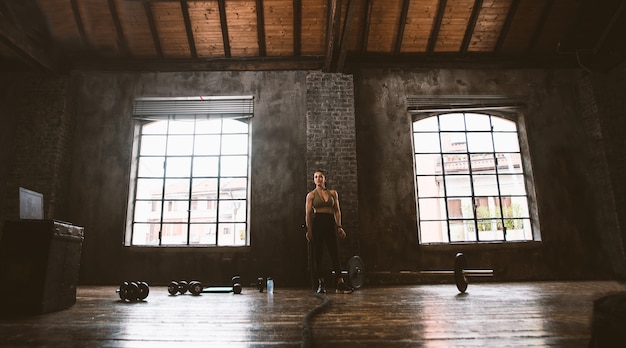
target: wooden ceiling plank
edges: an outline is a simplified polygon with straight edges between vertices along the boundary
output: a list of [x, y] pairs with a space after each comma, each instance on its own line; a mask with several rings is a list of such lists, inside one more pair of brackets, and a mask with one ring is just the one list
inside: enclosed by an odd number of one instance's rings
[[224, 47], [224, 55], [227, 59], [231, 57], [231, 50], [228, 29], [226, 14], [225, 4], [225, 0], [218, 0], [218, 4], [220, 16], [220, 20]]
[[427, 49], [427, 54], [433, 54], [434, 50], [440, 30], [447, 3], [447, 0], [439, 0], [436, 18], [433, 25], [429, 39]]
[[501, 50], [508, 33], [511, 27], [511, 25], [516, 14], [521, 0], [513, 0], [510, 7], [505, 21], [498, 37], [498, 39], [493, 52], [495, 54], [499, 53]]
[[357, 0], [348, 0], [348, 4], [345, 17], [344, 24], [344, 28], [342, 32], [342, 37], [340, 45], [340, 51], [338, 60], [337, 65], [337, 72], [343, 72], [347, 55], [349, 40], [351, 33], [353, 29], [353, 25], [356, 11], [356, 6]]
[[467, 53], [470, 42], [475, 29], [478, 17], [482, 8], [483, 0], [475, 0], [468, 24], [465, 33], [461, 46], [460, 52], [463, 54]]
[[153, 40], [155, 49], [159, 58], [163, 58], [163, 53], [160, 41], [156, 27], [156, 23], [154, 17], [151, 6], [150, 1], [144, 0], [143, 3], [150, 30], [151, 35]]
[[335, 62], [334, 58], [337, 51], [337, 42], [339, 38], [340, 21], [341, 3], [340, 5], [341, 0], [328, 0], [328, 5], [326, 46], [325, 61], [323, 71], [326, 72], [331, 72]]
[[394, 55], [399, 54], [401, 49], [407, 18], [409, 7], [411, 0], [404, 0], [402, 6], [400, 18], [398, 25], [398, 29], [394, 47]]
[[116, 5], [115, 4], [115, 0], [108, 0], [109, 7], [113, 22], [116, 30], [118, 42], [122, 50], [122, 54], [127, 57], [130, 57], [130, 52], [127, 40], [126, 40], [121, 23], [119, 17]]
[[182, 12], [188, 43], [192, 59], [193, 58], [197, 58], [198, 56], [195, 43], [189, 12], [189, 9], [187, 1], [181, 0], [180, 5]]
[[266, 49], [265, 18], [264, 11], [263, 0], [256, 0], [257, 27], [258, 46], [259, 50], [259, 56], [263, 57], [267, 55]]
[[553, 7], [555, 0], [546, 0], [539, 19], [528, 45], [526, 49], [527, 53], [531, 52], [536, 45], [545, 27], [551, 11]]

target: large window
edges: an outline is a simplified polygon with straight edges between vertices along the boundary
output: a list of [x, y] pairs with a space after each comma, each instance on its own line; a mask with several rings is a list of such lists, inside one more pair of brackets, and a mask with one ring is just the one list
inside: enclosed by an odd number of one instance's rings
[[431, 243], [527, 241], [533, 239], [533, 235], [522, 155], [519, 144], [517, 124], [513, 120], [482, 113], [449, 112], [423, 116], [414, 121], [413, 126], [417, 196], [419, 241], [424, 244]]
[[240, 246], [249, 244], [248, 226], [249, 158], [249, 118], [177, 115], [165, 117], [155, 117], [154, 121], [143, 117], [138, 120], [138, 128], [130, 198], [126, 244], [136, 246]]

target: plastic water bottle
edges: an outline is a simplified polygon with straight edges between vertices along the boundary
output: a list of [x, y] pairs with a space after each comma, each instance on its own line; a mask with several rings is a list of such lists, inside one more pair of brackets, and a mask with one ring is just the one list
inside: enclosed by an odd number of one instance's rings
[[267, 278], [267, 292], [269, 293], [273, 293], [274, 289], [274, 282], [272, 278]]

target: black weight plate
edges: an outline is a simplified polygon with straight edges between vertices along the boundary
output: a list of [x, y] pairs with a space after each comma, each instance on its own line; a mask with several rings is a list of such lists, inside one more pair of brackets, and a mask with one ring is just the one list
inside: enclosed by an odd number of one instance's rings
[[454, 268], [454, 273], [455, 281], [457, 288], [461, 293], [465, 292], [468, 286], [468, 281], [464, 273], [465, 268], [466, 270], [467, 264], [466, 259], [463, 253], [460, 252], [456, 254]]
[[188, 282], [183, 280], [184, 281], [179, 281], [178, 284], [179, 287], [178, 290], [180, 294], [184, 294], [188, 291], [189, 287], [189, 286]]
[[351, 286], [355, 289], [359, 289], [364, 285], [365, 275], [365, 268], [364, 264], [362, 260], [359, 256], [353, 256], [348, 263], [348, 279]]
[[138, 282], [137, 285], [138, 285], [138, 289], [137, 298], [140, 300], [144, 300], [148, 297], [149, 293], [149, 287], [147, 283], [145, 282]]
[[131, 302], [137, 301], [139, 292], [139, 288], [137, 284], [138, 283], [132, 282], [128, 284], [127, 288], [127, 292], [126, 299]]
[[169, 283], [168, 287], [168, 291], [170, 295], [176, 295], [178, 292], [179, 287], [177, 282], [173, 281]]
[[126, 282], [122, 282], [118, 291], [118, 294], [121, 300], [123, 301], [127, 301], [128, 299], [128, 294], [129, 288], [128, 290], [129, 283], [125, 281]]
[[189, 285], [189, 290], [192, 295], [198, 295], [202, 292], [204, 288], [201, 282], [197, 281], [192, 281]]

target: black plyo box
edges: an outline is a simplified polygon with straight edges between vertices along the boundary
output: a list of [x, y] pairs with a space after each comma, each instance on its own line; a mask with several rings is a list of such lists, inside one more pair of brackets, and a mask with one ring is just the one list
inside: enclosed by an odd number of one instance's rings
[[84, 238], [83, 227], [75, 226], [66, 222], [51, 220], [12, 220], [5, 222], [0, 243], [0, 298], [0, 307], [4, 313], [27, 314], [41, 314], [69, 308], [76, 303], [76, 288], [78, 280], [82, 243]]

